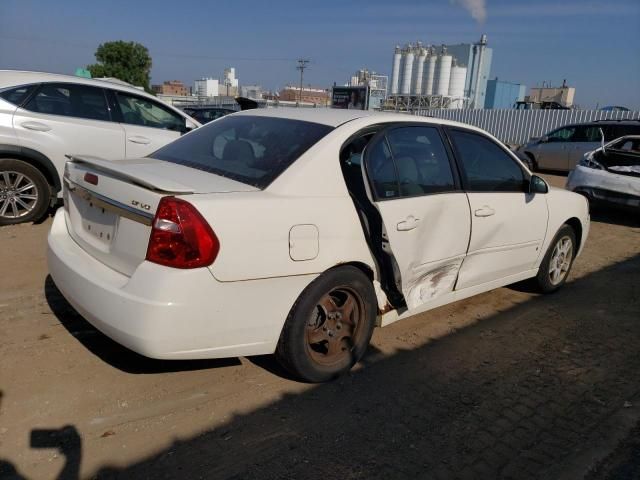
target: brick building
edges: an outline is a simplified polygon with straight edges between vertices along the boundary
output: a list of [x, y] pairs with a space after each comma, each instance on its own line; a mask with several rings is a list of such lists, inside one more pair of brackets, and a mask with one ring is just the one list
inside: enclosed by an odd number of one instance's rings
[[[328, 105], [329, 101], [329, 91], [325, 89], [308, 87], [303, 87], [301, 101], [307, 103], [311, 103], [319, 105]], [[280, 91], [279, 100], [284, 101], [300, 101], [300, 87], [289, 85]]]
[[186, 96], [190, 94], [188, 87], [185, 86], [182, 81], [176, 80], [162, 82], [164, 83], [160, 85], [152, 85], [152, 91], [157, 94], [169, 95], [176, 96]]

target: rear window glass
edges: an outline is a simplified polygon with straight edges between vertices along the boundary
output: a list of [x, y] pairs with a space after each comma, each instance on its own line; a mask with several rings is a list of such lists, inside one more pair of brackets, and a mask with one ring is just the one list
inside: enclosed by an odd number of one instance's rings
[[278, 118], [251, 116], [229, 116], [207, 125], [171, 143], [149, 156], [154, 158], [183, 165], [229, 178], [264, 189], [310, 147], [332, 130], [329, 126], [309, 122]]
[[0, 97], [9, 102], [17, 106], [20, 106], [35, 86], [33, 85], [24, 86], [18, 87], [0, 92]]

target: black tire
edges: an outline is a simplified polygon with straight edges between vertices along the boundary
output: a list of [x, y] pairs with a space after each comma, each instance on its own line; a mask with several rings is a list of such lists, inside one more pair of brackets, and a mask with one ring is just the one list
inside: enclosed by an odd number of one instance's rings
[[[577, 249], [576, 237], [574, 229], [565, 223], [560, 229], [550, 244], [541, 264], [537, 275], [535, 278], [536, 285], [542, 293], [550, 293], [559, 289], [566, 281], [571, 270]], [[550, 272], [552, 263], [555, 261], [554, 256], [557, 247], [561, 241], [566, 239], [570, 240], [571, 251], [562, 258], [562, 262], [567, 261], [566, 266], [566, 270], [562, 268], [563, 272], [560, 279], [553, 280], [553, 274]]]
[[[44, 175], [37, 169], [24, 161], [13, 159], [0, 159], [0, 225], [7, 225], [37, 221], [43, 218], [49, 207], [51, 190]], [[26, 189], [21, 192], [17, 189]]]
[[[309, 382], [324, 382], [337, 377], [349, 371], [360, 359], [368, 347], [377, 315], [377, 300], [371, 280], [360, 270], [351, 266], [333, 268], [323, 274], [305, 289], [291, 309], [280, 336], [276, 351], [276, 357], [283, 367], [295, 376]], [[330, 311], [326, 308], [326, 304], [333, 305]], [[350, 295], [354, 303], [348, 301]], [[343, 314], [350, 319], [342, 318]]]

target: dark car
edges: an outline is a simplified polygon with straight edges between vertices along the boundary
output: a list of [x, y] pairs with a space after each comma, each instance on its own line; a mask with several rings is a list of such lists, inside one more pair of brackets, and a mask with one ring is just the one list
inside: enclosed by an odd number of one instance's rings
[[556, 129], [539, 138], [532, 140], [518, 149], [516, 153], [525, 161], [532, 170], [539, 169], [548, 170], [569, 171], [574, 168], [587, 152], [594, 150], [600, 146], [604, 133], [604, 142], [608, 142], [617, 138], [629, 135], [640, 135], [640, 120], [599, 120], [580, 124], [567, 125]]
[[235, 112], [236, 110], [230, 108], [218, 107], [186, 107], [182, 110], [196, 120], [202, 124], [205, 124], [211, 121], [215, 120], [224, 116]]

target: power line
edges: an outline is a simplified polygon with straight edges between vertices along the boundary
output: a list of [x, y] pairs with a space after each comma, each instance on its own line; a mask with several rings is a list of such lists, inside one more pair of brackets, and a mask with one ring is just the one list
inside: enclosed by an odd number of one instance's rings
[[[185, 58], [211, 60], [236, 61], [263, 61], [294, 62], [297, 60], [293, 58], [259, 57], [229, 57], [179, 53], [161, 52], [153, 51], [152, 54], [155, 57], [162, 57]], [[51, 39], [32, 37], [25, 37], [0, 35], [0, 39], [30, 42], [38, 42], [76, 48], [95, 50], [98, 46], [93, 44], [92, 45], [80, 43], [62, 41]], [[105, 43], [107, 41], [99, 43]]]

